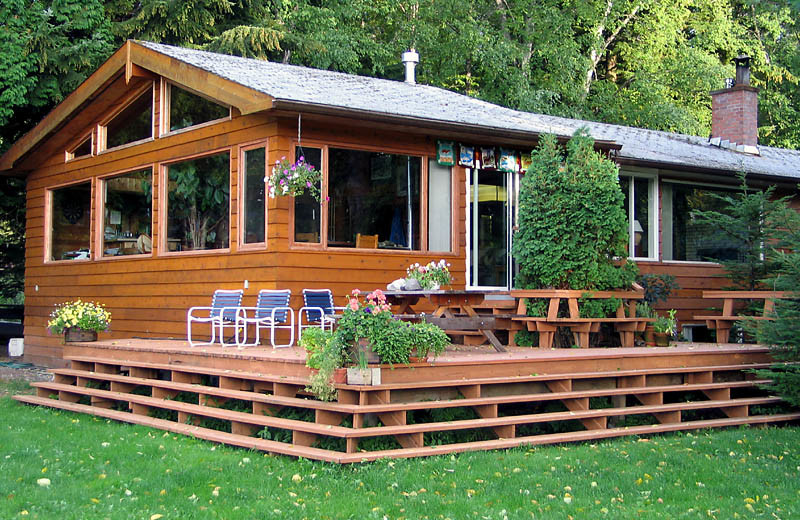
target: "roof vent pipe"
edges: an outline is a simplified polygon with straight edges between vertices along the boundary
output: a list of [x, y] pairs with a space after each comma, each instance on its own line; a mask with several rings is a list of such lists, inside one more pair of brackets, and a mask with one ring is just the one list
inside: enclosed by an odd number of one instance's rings
[[419, 63], [419, 55], [413, 48], [402, 54], [402, 61], [405, 66], [405, 82], [409, 84], [415, 84], [415, 68], [417, 63]]

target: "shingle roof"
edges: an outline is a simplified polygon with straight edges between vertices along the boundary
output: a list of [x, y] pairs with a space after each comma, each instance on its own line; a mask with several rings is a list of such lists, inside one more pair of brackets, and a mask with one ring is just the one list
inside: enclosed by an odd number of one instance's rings
[[232, 56], [147, 42], [138, 42], [145, 47], [267, 95], [276, 100], [295, 104], [330, 108], [400, 118], [470, 126], [477, 129], [502, 130], [534, 134], [551, 133], [561, 136], [569, 136], [580, 127], [587, 127], [594, 139], [612, 141], [623, 146], [616, 156], [622, 159], [657, 164], [663, 167], [697, 168], [730, 172], [744, 171], [751, 174], [800, 179], [800, 151], [759, 146], [760, 155], [742, 153], [712, 145], [706, 138], [518, 111], [435, 87], [374, 78]]

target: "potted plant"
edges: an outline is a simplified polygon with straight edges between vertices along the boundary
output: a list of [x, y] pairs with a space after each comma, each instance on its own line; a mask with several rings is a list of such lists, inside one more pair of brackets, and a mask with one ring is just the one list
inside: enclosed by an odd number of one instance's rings
[[[639, 306], [643, 304], [648, 306], [652, 313], [651, 315], [642, 314], [641, 317], [657, 317], [655, 310], [656, 305], [661, 302], [666, 302], [673, 291], [680, 289], [680, 288], [673, 275], [657, 273], [642, 274], [637, 281], [644, 290], [644, 295], [643, 302], [637, 305], [637, 315], [639, 315]], [[645, 329], [645, 341], [648, 346], [655, 346], [654, 334], [655, 330], [653, 325], [648, 324]]]
[[111, 316], [102, 304], [91, 302], [84, 302], [80, 299], [59, 304], [51, 314], [47, 326], [48, 330], [53, 334], [65, 334], [65, 342], [88, 341], [97, 341], [97, 332], [110, 330]]
[[655, 341], [658, 346], [669, 346], [669, 339], [675, 336], [677, 329], [676, 311], [673, 309], [668, 312], [668, 316], [659, 316], [656, 320], [653, 325], [655, 332]]
[[321, 173], [312, 165], [306, 162], [302, 155], [295, 163], [291, 163], [285, 156], [275, 163], [271, 174], [263, 179], [267, 182], [269, 195], [272, 199], [278, 196], [299, 196], [307, 193], [319, 201], [320, 199], [320, 187]]
[[450, 264], [441, 259], [439, 262], [432, 261], [425, 265], [421, 265], [418, 263], [411, 264], [407, 269], [406, 279], [413, 279], [418, 281], [423, 290], [438, 290], [443, 286], [451, 284], [451, 275], [449, 271]]
[[411, 345], [411, 362], [421, 362], [426, 360], [429, 355], [433, 354], [434, 358], [445, 351], [446, 346], [450, 344], [450, 338], [441, 328], [431, 323], [423, 322], [410, 325], [411, 331], [410, 341]]
[[336, 399], [337, 395], [335, 384], [346, 382], [346, 372], [344, 368], [346, 357], [341, 346], [331, 332], [317, 327], [311, 327], [304, 330], [299, 343], [307, 352], [306, 365], [313, 370], [309, 378], [309, 386], [305, 389], [324, 401], [331, 401]]

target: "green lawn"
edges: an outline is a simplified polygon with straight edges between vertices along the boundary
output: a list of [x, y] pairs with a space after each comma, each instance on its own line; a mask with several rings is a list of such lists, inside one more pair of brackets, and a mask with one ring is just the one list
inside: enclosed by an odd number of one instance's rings
[[[0, 519], [189, 519], [193, 518], [258, 519], [265, 518], [442, 519], [695, 518], [800, 518], [800, 427], [746, 428], [658, 436], [647, 439], [631, 438], [593, 444], [577, 444], [339, 466], [225, 447], [151, 429], [42, 408], [24, 406], [2, 396], [0, 406]], [[39, 479], [49, 479], [49, 486], [38, 485]], [[0, 390], [9, 390], [7, 382], [0, 382]]]

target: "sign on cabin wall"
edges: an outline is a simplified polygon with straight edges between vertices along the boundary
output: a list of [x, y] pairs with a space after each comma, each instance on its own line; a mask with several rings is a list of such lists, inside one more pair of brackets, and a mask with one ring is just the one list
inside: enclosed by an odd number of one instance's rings
[[446, 166], [454, 166], [455, 164], [454, 141], [437, 141], [437, 161], [439, 165]]

